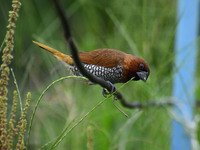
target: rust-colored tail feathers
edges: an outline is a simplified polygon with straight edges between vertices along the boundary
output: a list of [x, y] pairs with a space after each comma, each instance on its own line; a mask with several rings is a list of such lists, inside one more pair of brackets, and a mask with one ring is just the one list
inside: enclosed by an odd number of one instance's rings
[[38, 45], [38, 46], [52, 53], [55, 57], [64, 62], [68, 64], [69, 65], [73, 66], [74, 64], [74, 62], [72, 58], [68, 55], [66, 55], [52, 48], [38, 42], [34, 41], [32, 42]]

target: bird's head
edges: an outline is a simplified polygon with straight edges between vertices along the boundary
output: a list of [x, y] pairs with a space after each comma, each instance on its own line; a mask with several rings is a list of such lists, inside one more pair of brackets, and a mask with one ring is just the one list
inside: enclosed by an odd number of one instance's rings
[[134, 79], [132, 80], [139, 81], [137, 80], [142, 80], [146, 82], [148, 78], [148, 77], [150, 74], [150, 69], [148, 64], [145, 60], [140, 57], [131, 55], [127, 55], [128, 59], [125, 60], [128, 62], [125, 62], [126, 66], [124, 66], [125, 70], [126, 78], [128, 79], [126, 79], [127, 81], [131, 79], [132, 78]]

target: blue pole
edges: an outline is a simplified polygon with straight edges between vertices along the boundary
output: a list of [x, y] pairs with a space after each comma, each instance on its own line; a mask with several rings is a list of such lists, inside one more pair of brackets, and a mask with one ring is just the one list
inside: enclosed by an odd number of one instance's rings
[[192, 110], [194, 102], [195, 97], [194, 93], [195, 81], [197, 50], [198, 25], [199, 5], [199, 0], [178, 0], [178, 6], [177, 19], [178, 25], [176, 33], [175, 54], [176, 52], [174, 70], [175, 74], [174, 78], [173, 97], [177, 100], [174, 108], [176, 119], [172, 121], [171, 147], [171, 150], [191, 150], [192, 148], [191, 136], [187, 130], [187, 127], [190, 126], [193, 120], [193, 110]]

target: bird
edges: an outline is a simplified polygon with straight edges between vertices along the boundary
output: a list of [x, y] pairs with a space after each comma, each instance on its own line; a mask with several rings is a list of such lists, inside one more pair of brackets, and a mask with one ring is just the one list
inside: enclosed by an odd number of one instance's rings
[[[131, 78], [134, 82], [135, 81], [141, 80], [146, 82], [150, 74], [150, 69], [148, 63], [142, 58], [141, 57], [130, 54], [126, 54], [126, 53], [118, 50], [106, 48], [101, 48], [103, 49], [98, 49], [91, 51], [81, 52], [78, 54], [80, 59], [83, 64], [84, 68], [90, 73], [104, 80], [113, 84], [120, 83], [124, 83], [130, 80]], [[73, 75], [78, 76], [82, 76], [81, 73], [76, 66], [72, 56], [64, 54], [50, 47], [35, 41], [32, 42], [38, 45], [38, 46], [51, 53], [59, 60], [64, 63], [65, 66], [71, 71]]]

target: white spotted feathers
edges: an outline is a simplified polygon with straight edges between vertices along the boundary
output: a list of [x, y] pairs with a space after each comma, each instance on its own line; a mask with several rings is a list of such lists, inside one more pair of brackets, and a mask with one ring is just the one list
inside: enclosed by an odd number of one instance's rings
[[[109, 82], [116, 83], [123, 82], [123, 66], [119, 65], [115, 66], [117, 67], [113, 67], [107, 68], [109, 67], [104, 67], [96, 65], [90, 64], [85, 64], [84, 62], [84, 66], [87, 71], [96, 76], [106, 81], [111, 81]], [[82, 76], [77, 67], [75, 66], [69, 68], [74, 75], [78, 76]]]

